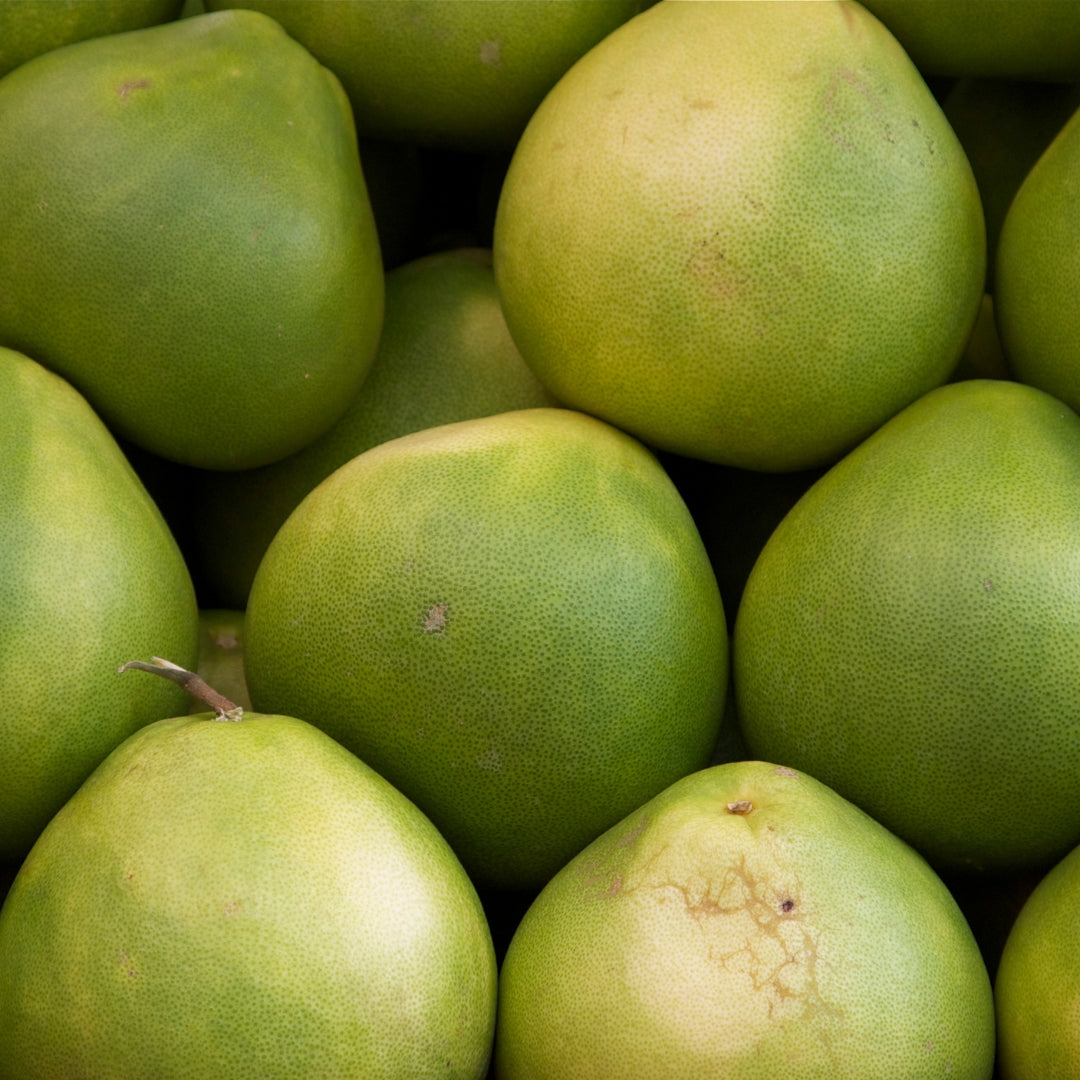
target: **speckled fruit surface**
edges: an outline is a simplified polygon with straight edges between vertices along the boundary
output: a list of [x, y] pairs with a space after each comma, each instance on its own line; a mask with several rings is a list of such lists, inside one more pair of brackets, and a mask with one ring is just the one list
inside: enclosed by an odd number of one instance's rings
[[1011, 868], [1049, 866], [1080, 839], [1080, 806], [1073, 797], [1080, 775], [1080, 528], [1080, 418], [1062, 403], [1037, 389], [1002, 380], [972, 380], [937, 389], [906, 409], [825, 474], [793, 507], [765, 545], [744, 589], [733, 638], [734, 686], [743, 733], [752, 754], [804, 768], [875, 816], [940, 867]]
[[0, 859], [21, 860], [54, 813], [115, 746], [141, 726], [184, 710], [186, 696], [176, 687], [157, 679], [132, 682], [117, 677], [117, 666], [136, 655], [167, 655], [191, 667], [197, 656], [197, 607], [191, 579], [168, 527], [106, 427], [69, 383], [22, 355], [0, 347], [0, 695], [11, 704], [0, 715]]
[[536, 888], [600, 831], [675, 779], [707, 763], [719, 729], [728, 678], [727, 635], [716, 579], [688, 509], [655, 458], [637, 441], [597, 419], [563, 409], [530, 409], [445, 425], [383, 443], [341, 467], [304, 500], [277, 534], [256, 575], [247, 611], [246, 669], [253, 704], [264, 711], [286, 712], [316, 722], [416, 801], [442, 831], [478, 884]]
[[361, 171], [348, 101], [337, 80], [270, 18], [255, 12], [229, 11], [85, 41], [36, 57], [2, 79], [0, 90], [0, 344], [20, 349], [73, 382], [115, 433], [158, 455], [202, 468], [249, 468], [286, 456], [321, 434], [340, 416], [370, 366], [382, 322], [383, 276], [375, 227]]

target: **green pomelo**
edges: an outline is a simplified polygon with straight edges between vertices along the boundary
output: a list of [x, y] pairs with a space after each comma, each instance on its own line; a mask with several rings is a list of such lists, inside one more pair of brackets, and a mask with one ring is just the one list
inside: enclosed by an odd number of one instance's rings
[[180, 14], [183, 0], [0, 0], [0, 76], [39, 54], [73, 42], [126, 31], [172, 20]]
[[978, 378], [997, 379], [1010, 379], [1010, 373], [1001, 344], [994, 315], [993, 299], [991, 293], [984, 293], [973, 330], [961, 358], [950, 377], [950, 381], [959, 381]]
[[984, 231], [978, 192], [963, 150], [923, 80], [891, 35], [856, 3], [719, 3], [662, 1], [613, 32], [567, 72], [536, 111], [515, 152], [500, 197], [494, 235], [495, 272], [508, 325], [526, 361], [561, 402], [608, 420], [660, 449], [745, 468], [790, 471], [830, 463], [905, 405], [947, 378], [963, 350], [974, 321], [984, 281]]
[[329, 428], [356, 392], [373, 357], [382, 320], [383, 278], [375, 228], [361, 172], [348, 102], [336, 79], [268, 17], [252, 12], [223, 12], [70, 45], [30, 60], [0, 81], [0, 343], [26, 352], [74, 383], [116, 433], [164, 457], [207, 468], [244, 468], [264, 464], [298, 450]]
[[826, 473], [786, 515], [754, 565], [737, 615], [733, 641], [734, 687], [743, 733], [751, 753], [807, 770], [866, 810], [940, 867], [1014, 869], [1048, 865], [1080, 840], [1080, 806], [1074, 796], [1080, 772], [1080, 417], [1039, 390], [1003, 380], [971, 380], [936, 389], [901, 413]]
[[1001, 228], [995, 270], [995, 316], [1007, 361], [1016, 379], [1043, 389], [1075, 409], [1080, 409], [1080, 322], [1075, 301], [1075, 282], [1080, 271], [1080, 203], [1074, 195], [1074, 178], [1080, 165], [1080, 111], [1072, 116], [1031, 169], [1012, 202]]
[[[234, 704], [244, 709], [251, 709], [244, 670], [245, 615], [243, 611], [216, 609], [205, 609], [199, 611], [199, 645], [196, 672], [207, 684]], [[194, 698], [188, 710], [191, 714], [203, 711], [206, 707]]]
[[994, 1053], [994, 1018], [990, 982], [969, 927], [943, 883], [912, 849], [825, 786], [788, 768], [760, 762], [739, 762], [701, 771], [674, 784], [593, 842], [549, 882], [521, 921], [502, 965], [495, 1056], [499, 1080], [685, 1080], [690, 1077], [737, 1077], [741, 1080], [911, 1080], [937, 1078], [990, 1080]]
[[193, 505], [201, 520], [215, 527], [196, 531], [195, 541], [200, 574], [219, 601], [236, 608], [244, 608], [257, 567], [275, 534], [301, 499], [337, 468], [369, 448], [399, 436], [446, 423], [525, 408], [556, 405], [523, 362], [508, 333], [496, 291], [488, 251], [458, 249], [418, 259], [387, 274], [385, 323], [372, 369], [344, 415], [330, 431], [297, 454], [256, 471], [207, 474], [197, 479]]
[[1044, 1080], [1080, 1076], [1080, 942], [1076, 914], [1080, 899], [1080, 848], [1067, 854], [1035, 887], [1018, 914], [1005, 943], [995, 981], [998, 1034], [998, 1069], [1001, 1080]]
[[247, 1077], [263, 1080], [416, 1080], [422, 1076], [482, 1080], [494, 1029], [495, 965], [490, 935], [475, 891], [445, 841], [415, 806], [356, 758], [311, 726], [289, 717], [246, 714], [236, 723], [203, 715], [163, 720], [136, 733], [112, 754], [54, 818], [23, 864], [0, 912], [0, 1076], [9, 1080], [65, 1080], [85, 1076], [125, 1080], [213, 1080]]
[[478, 885], [537, 888], [586, 843], [661, 788], [706, 763], [717, 739], [728, 678], [727, 633], [715, 577], [691, 517], [667, 475], [641, 443], [600, 421], [565, 409], [533, 409], [441, 426], [384, 443], [342, 466], [303, 501], [277, 534], [257, 572], [247, 611], [246, 671], [255, 707], [300, 716], [320, 725], [413, 799], [441, 829]]
[[1080, 104], [1080, 85], [1024, 82], [986, 79], [962, 79], [957, 81], [942, 102], [943, 112], [963, 146], [978, 186], [986, 224], [988, 269], [987, 291], [994, 292], [992, 276], [999, 234], [1008, 209], [1027, 174]]
[[170, 655], [191, 667], [197, 656], [197, 606], [189, 574], [167, 526], [108, 431], [80, 395], [65, 382], [26, 357], [0, 347], [0, 631], [0, 698], [9, 704], [0, 716], [0, 859], [22, 859], [51, 817], [113, 748], [139, 727], [182, 710], [184, 693], [162, 682], [117, 680], [116, 667], [134, 654]]
[[475, 150], [513, 146], [544, 94], [581, 55], [651, 0], [454, 0], [399, 0], [393, 3], [372, 3], [368, 0], [339, 0], [333, 3], [312, 3], [307, 0], [207, 0], [208, 9], [252, 8], [270, 15], [340, 78], [350, 98], [361, 135]]
[[954, 0], [930, 3], [925, 0], [863, 0], [864, 6], [876, 15], [894, 34], [922, 72], [933, 76], [1070, 82], [1080, 79], [1080, 2], [1073, 0]]

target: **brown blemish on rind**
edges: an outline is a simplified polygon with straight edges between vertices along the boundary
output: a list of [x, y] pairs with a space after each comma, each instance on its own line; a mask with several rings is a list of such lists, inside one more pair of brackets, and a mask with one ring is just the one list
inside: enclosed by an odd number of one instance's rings
[[[819, 985], [817, 929], [797, 907], [797, 903], [789, 893], [777, 892], [766, 882], [757, 879], [744, 858], [725, 870], [722, 880], [694, 888], [673, 880], [660, 881], [649, 887], [660, 891], [663, 903], [671, 891], [681, 898], [687, 915], [699, 925], [707, 943], [709, 960], [728, 972], [748, 975], [755, 992], [764, 992], [770, 1017], [778, 1007], [788, 1010], [795, 1004], [804, 1018], [815, 1016], [841, 1021], [843, 1011], [826, 1001]], [[713, 933], [720, 921], [740, 920], [749, 916], [753, 923], [741, 943], [725, 929]], [[822, 1028], [817, 1035], [827, 1043], [829, 1030]], [[633, 885], [622, 891], [634, 892]]]
[[447, 604], [435, 604], [427, 608], [422, 619], [421, 627], [424, 633], [442, 635], [445, 629], [447, 620]]
[[141, 78], [142, 79], [129, 80], [122, 83], [117, 86], [117, 92], [121, 100], [126, 100], [131, 91], [149, 88], [152, 84], [149, 79]]
[[727, 804], [727, 809], [729, 813], [740, 815], [746, 815], [752, 812], [754, 808], [752, 802], [748, 800], [738, 800]]

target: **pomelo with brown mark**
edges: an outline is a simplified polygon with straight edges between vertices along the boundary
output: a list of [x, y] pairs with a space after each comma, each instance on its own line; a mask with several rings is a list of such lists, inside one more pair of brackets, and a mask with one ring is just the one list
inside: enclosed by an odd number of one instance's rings
[[989, 1080], [994, 1063], [994, 1019], [990, 982], [971, 931], [945, 886], [920, 856], [849, 802], [807, 775], [772, 763], [744, 761], [703, 770], [672, 785], [593, 842], [550, 881], [521, 920], [501, 970], [495, 1061], [499, 1080], [684, 1080], [688, 1077], [737, 1077], [741, 1080], [896, 1080]]
[[660, 463], [637, 440], [603, 422], [569, 409], [520, 410], [428, 429], [375, 446], [338, 469], [300, 503], [275, 537], [256, 574], [247, 611], [246, 670], [254, 707], [299, 716], [321, 726], [412, 798], [445, 835], [478, 885], [537, 888], [598, 833], [675, 779], [705, 765], [716, 742], [728, 681], [727, 631], [715, 576], [690, 513]]
[[508, 324], [525, 360], [562, 403], [606, 419], [660, 449], [735, 466], [778, 471], [827, 465], [922, 393], [946, 380], [967, 342], [980, 301], [986, 259], [979, 193], [963, 150], [923, 79], [888, 31], [857, 3], [719, 3], [662, 1], [611, 33], [567, 72], [538, 108], [519, 142], [503, 186], [494, 231], [495, 272]]

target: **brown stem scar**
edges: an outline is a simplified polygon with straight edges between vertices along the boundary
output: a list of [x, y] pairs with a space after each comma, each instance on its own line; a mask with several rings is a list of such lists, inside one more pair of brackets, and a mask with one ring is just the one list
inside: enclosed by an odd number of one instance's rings
[[241, 708], [208, 685], [202, 677], [162, 658], [152, 657], [152, 664], [136, 660], [127, 662], [119, 667], [118, 674], [133, 669], [149, 672], [179, 684], [190, 694], [214, 710], [216, 720], [238, 721], [244, 712]]

